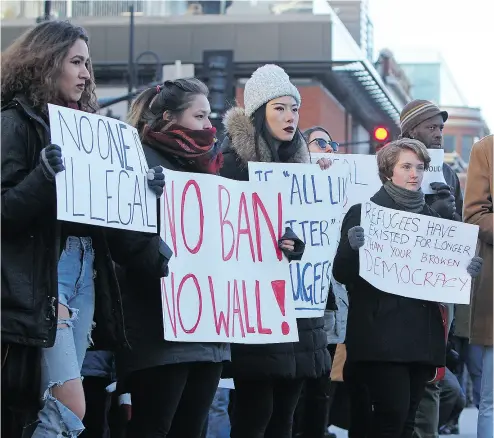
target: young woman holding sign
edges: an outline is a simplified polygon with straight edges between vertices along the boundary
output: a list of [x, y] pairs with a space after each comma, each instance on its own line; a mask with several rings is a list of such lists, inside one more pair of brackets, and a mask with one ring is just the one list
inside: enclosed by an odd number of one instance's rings
[[[297, 319], [300, 342], [259, 345], [232, 344], [232, 363], [229, 372], [234, 378], [235, 398], [232, 422], [231, 438], [291, 437], [293, 417], [303, 384], [303, 379], [329, 376], [330, 361], [324, 329], [324, 318]], [[254, 72], [245, 85], [244, 96], [245, 109], [237, 107], [229, 110], [223, 121], [227, 135], [222, 147], [225, 157], [225, 162], [220, 175], [237, 180], [248, 180], [247, 162], [271, 162], [310, 163], [308, 146], [298, 128], [299, 111], [301, 100], [300, 94], [283, 69], [275, 65], [265, 65]], [[327, 160], [319, 160], [320, 168], [328, 168], [331, 163]]]
[[[39, 413], [33, 437], [78, 436], [83, 429], [85, 402], [80, 373], [86, 350], [90, 343], [94, 316], [97, 326], [92, 336], [101, 350], [126, 346], [120, 292], [111, 258], [123, 265], [133, 265], [158, 279], [166, 270], [165, 244], [157, 237], [148, 239], [137, 233], [57, 221], [57, 207], [55, 175], [64, 170], [61, 147], [50, 143], [50, 132], [47, 103], [92, 112], [96, 109], [95, 87], [86, 31], [67, 22], [50, 21], [40, 24], [20, 37], [2, 54], [1, 115], [2, 157], [1, 197], [2, 233], [2, 408], [16, 411], [39, 407], [40, 387], [43, 395], [43, 405]], [[152, 169], [154, 188], [158, 197], [162, 193], [164, 181], [161, 169]], [[16, 432], [9, 430], [7, 436], [16, 436]]]
[[[117, 371], [120, 379], [131, 395], [132, 405], [132, 416], [128, 430], [128, 438], [167, 437], [200, 438], [220, 378], [224, 361], [230, 360], [229, 344], [217, 343], [170, 342], [163, 340], [164, 333], [160, 281], [143, 276], [141, 272], [124, 270], [120, 282], [124, 290], [123, 298], [127, 332], [132, 349], [117, 356]], [[161, 85], [147, 89], [138, 96], [131, 107], [128, 120], [139, 132], [149, 165], [159, 165], [172, 170], [196, 173], [217, 174], [223, 162], [223, 157], [216, 142], [216, 130], [212, 127], [209, 117], [211, 111], [208, 99], [208, 88], [197, 78], [168, 81]]]
[[[364, 418], [370, 419], [363, 428], [367, 430], [367, 436], [382, 438], [412, 437], [417, 408], [424, 392], [427, 381], [434, 379], [437, 367], [443, 367], [445, 363], [446, 344], [444, 322], [444, 306], [435, 302], [419, 300], [386, 293], [376, 288], [359, 276], [359, 248], [365, 244], [364, 229], [360, 227], [361, 203], [350, 208], [342, 223], [341, 238], [333, 266], [333, 276], [339, 282], [346, 285], [349, 296], [349, 309], [346, 336], [347, 359], [344, 371], [344, 377], [352, 400], [361, 402], [363, 395], [368, 397], [368, 411], [359, 413], [358, 418], [351, 418], [352, 424], [362, 423]], [[409, 139], [402, 139], [390, 143], [377, 154], [379, 176], [384, 185], [370, 200], [376, 204], [383, 207], [429, 216], [438, 217], [437, 213], [426, 204], [421, 187], [424, 172], [430, 161], [428, 151], [420, 141]], [[474, 256], [467, 270], [472, 277], [479, 274], [483, 260]], [[366, 387], [366, 394], [362, 394], [362, 387]]]

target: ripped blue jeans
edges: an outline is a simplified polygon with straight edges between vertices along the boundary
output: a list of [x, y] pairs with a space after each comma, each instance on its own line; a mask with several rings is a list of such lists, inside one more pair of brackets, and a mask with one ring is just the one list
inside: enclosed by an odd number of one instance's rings
[[66, 326], [58, 327], [54, 347], [43, 349], [41, 363], [41, 374], [42, 384], [41, 391], [43, 395], [44, 406], [38, 415], [38, 424], [32, 438], [45, 438], [76, 437], [85, 429], [80, 418], [55, 398], [52, 393], [52, 388], [68, 381], [81, 378], [81, 370], [87, 349], [91, 342], [90, 334], [92, 329], [93, 323], [95, 295], [94, 286], [94, 272], [93, 268], [94, 254], [91, 238], [69, 236], [58, 264], [58, 292], [59, 304], [66, 306], [69, 310], [70, 317], [66, 320], [59, 317], [58, 324]]

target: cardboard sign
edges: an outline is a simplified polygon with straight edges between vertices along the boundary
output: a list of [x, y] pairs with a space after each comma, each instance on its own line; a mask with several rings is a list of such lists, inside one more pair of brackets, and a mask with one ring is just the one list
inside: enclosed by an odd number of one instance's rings
[[284, 226], [291, 228], [306, 245], [302, 261], [292, 261], [289, 266], [291, 293], [295, 307], [297, 318], [319, 317], [324, 315], [331, 276], [333, 259], [336, 251], [340, 232], [340, 220], [344, 206], [347, 201], [347, 167], [342, 163], [336, 163], [328, 170], [322, 170], [317, 166], [310, 164], [253, 163], [249, 164], [249, 181], [265, 190], [272, 191], [281, 190], [284, 208], [283, 217]]
[[346, 186], [347, 198], [345, 202], [342, 214], [344, 216], [353, 205], [367, 201], [381, 188], [382, 184], [379, 178], [376, 156], [372, 155], [350, 154], [329, 154], [319, 153], [319, 154], [311, 153], [311, 162], [316, 163], [321, 158], [329, 158], [334, 164], [341, 163], [345, 166], [346, 176]]
[[56, 174], [57, 198], [57, 218], [60, 220], [107, 227], [149, 232], [157, 232], [157, 204], [155, 194], [148, 188], [146, 174], [148, 166], [136, 128], [118, 120], [49, 104], [49, 111], [51, 134], [51, 141], [61, 147], [65, 171]]
[[289, 277], [288, 262], [278, 247], [278, 240], [284, 232], [282, 195], [277, 191], [248, 183], [230, 180], [211, 175], [166, 171], [166, 183], [163, 196], [160, 201], [160, 224], [161, 236], [175, 253], [170, 262], [170, 275], [162, 280], [162, 299], [165, 339], [171, 341], [251, 343], [263, 344], [298, 341], [298, 333], [293, 303], [289, 298]]
[[469, 304], [470, 298], [471, 277], [466, 270], [475, 253], [479, 227], [475, 225], [465, 224], [448, 220], [385, 208], [368, 201], [362, 204], [361, 223], [365, 233], [365, 245], [359, 250], [360, 276], [382, 291], [406, 297], [445, 303]]
[[431, 189], [430, 184], [434, 182], [439, 182], [446, 183], [444, 176], [443, 170], [444, 158], [444, 149], [428, 149], [429, 154], [431, 159], [428, 170], [424, 171], [424, 176], [421, 187], [424, 194], [432, 194], [437, 193]]

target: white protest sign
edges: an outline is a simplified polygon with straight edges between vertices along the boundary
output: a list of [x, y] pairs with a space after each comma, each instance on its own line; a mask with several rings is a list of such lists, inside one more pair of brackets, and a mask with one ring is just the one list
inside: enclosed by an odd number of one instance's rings
[[379, 178], [378, 173], [377, 161], [375, 155], [352, 154], [337, 154], [311, 153], [311, 159], [312, 163], [316, 163], [321, 158], [325, 158], [329, 159], [334, 163], [345, 163], [347, 175], [345, 181], [347, 197], [343, 210], [343, 215], [354, 205], [368, 200], [381, 188], [382, 184]]
[[323, 316], [326, 304], [332, 270], [332, 263], [337, 247], [340, 230], [339, 222], [346, 199], [346, 166], [341, 163], [336, 163], [328, 170], [322, 170], [317, 166], [310, 164], [255, 163], [249, 162], [249, 180], [254, 187], [257, 185], [263, 189], [273, 192], [279, 190], [283, 197], [283, 225], [291, 228], [306, 245], [302, 261], [292, 261], [289, 266], [291, 290], [297, 318], [306, 318]]
[[424, 194], [432, 194], [437, 193], [431, 189], [430, 184], [434, 182], [439, 182], [446, 183], [444, 176], [443, 170], [444, 158], [444, 149], [428, 149], [429, 154], [431, 159], [428, 170], [424, 171], [424, 176], [421, 187]]
[[57, 201], [57, 218], [61, 220], [114, 228], [150, 232], [157, 232], [157, 204], [155, 194], [148, 188], [146, 176], [147, 162], [136, 129], [125, 123], [118, 120], [49, 104], [51, 142], [61, 147], [65, 170], [56, 175]]
[[162, 280], [162, 299], [165, 339], [171, 341], [219, 342], [263, 344], [299, 341], [293, 302], [289, 298], [289, 277], [288, 264], [278, 247], [278, 240], [284, 232], [282, 196], [278, 191], [211, 175], [166, 171], [166, 183], [164, 193], [160, 201], [160, 224], [161, 236], [175, 253], [169, 264], [170, 274]]
[[406, 297], [438, 302], [465, 304], [470, 303], [470, 294], [471, 278], [466, 269], [470, 261], [475, 255], [478, 232], [478, 226], [381, 207], [369, 201], [362, 204], [361, 217], [361, 225], [364, 229], [365, 245], [359, 250], [360, 276], [382, 291]]

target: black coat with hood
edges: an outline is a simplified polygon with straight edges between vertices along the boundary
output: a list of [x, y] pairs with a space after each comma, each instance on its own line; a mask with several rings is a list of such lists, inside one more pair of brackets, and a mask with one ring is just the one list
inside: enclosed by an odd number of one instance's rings
[[[45, 177], [39, 162], [41, 150], [51, 142], [47, 116], [34, 109], [25, 96], [18, 95], [2, 108], [1, 119], [1, 230], [2, 236], [1, 255], [2, 263], [1, 270], [2, 316], [1, 320], [2, 344], [10, 343], [45, 348], [53, 346], [56, 333], [58, 310], [58, 288], [57, 275], [58, 261], [64, 246], [68, 223], [57, 220], [56, 185]], [[145, 239], [143, 233], [131, 232], [107, 228], [88, 226], [95, 251], [94, 267], [95, 271], [95, 317], [96, 327], [92, 335], [96, 348], [112, 350], [128, 346], [124, 330], [124, 321], [120, 291], [115, 272], [113, 260], [123, 265], [139, 266], [144, 275], [161, 276], [163, 260], [159, 252], [160, 238]]]
[[[444, 366], [446, 349], [445, 331], [439, 305], [435, 302], [409, 298], [384, 292], [374, 287], [359, 275], [359, 252], [349, 246], [348, 231], [352, 228], [360, 225], [361, 213], [361, 203], [351, 207], [343, 221], [341, 231], [341, 238], [333, 264], [333, 275], [336, 280], [346, 286], [349, 298], [349, 305], [346, 334], [347, 362], [380, 362], [417, 363], [438, 367]], [[397, 210], [403, 210], [382, 187], [371, 199], [376, 205]], [[440, 217], [426, 203], [420, 213], [427, 216]]]
[[[297, 320], [299, 342], [257, 345], [231, 344], [232, 363], [226, 374], [235, 378], [244, 379], [297, 378], [316, 378], [330, 373], [330, 358], [327, 348], [327, 341], [324, 329], [324, 317], [318, 318], [306, 318]], [[222, 146], [224, 157], [224, 164], [220, 172], [221, 176], [237, 180], [248, 181], [248, 161], [272, 162], [273, 158], [270, 148], [262, 138], [259, 139], [259, 147], [260, 161], [257, 157], [255, 145], [255, 131], [251, 121], [245, 114], [244, 110], [240, 108], [232, 108], [227, 113], [223, 121], [226, 129], [226, 136]], [[299, 141], [296, 150], [286, 161], [292, 163], [310, 163], [310, 156], [306, 143], [300, 134], [296, 134]]]

